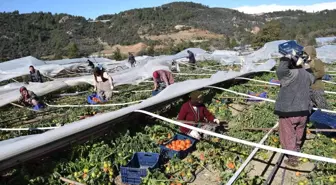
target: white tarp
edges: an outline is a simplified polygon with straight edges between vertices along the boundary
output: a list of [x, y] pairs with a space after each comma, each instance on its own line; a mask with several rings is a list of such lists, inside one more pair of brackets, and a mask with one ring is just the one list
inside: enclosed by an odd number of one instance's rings
[[321, 59], [324, 63], [330, 63], [328, 64], [335, 63], [336, 61], [336, 45], [327, 45], [316, 49], [317, 53], [317, 58]]

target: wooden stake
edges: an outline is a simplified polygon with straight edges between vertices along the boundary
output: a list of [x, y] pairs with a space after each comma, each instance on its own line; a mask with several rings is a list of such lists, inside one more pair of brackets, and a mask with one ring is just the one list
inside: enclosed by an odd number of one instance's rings
[[68, 179], [63, 177], [60, 177], [61, 180], [68, 183], [76, 185], [87, 185], [85, 184], [84, 184], [71, 180]]

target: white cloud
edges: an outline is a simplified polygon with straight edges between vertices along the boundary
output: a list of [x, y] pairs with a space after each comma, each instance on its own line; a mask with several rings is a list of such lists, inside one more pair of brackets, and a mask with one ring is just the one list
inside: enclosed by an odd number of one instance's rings
[[241, 12], [243, 12], [249, 14], [256, 14], [272, 12], [276, 11], [295, 10], [301, 10], [309, 12], [315, 12], [324, 10], [328, 9], [329, 10], [336, 9], [336, 2], [330, 2], [326, 3], [321, 3], [310, 5], [295, 5], [289, 6], [273, 4], [267, 5], [249, 6], [245, 6], [234, 8], [235, 9]]

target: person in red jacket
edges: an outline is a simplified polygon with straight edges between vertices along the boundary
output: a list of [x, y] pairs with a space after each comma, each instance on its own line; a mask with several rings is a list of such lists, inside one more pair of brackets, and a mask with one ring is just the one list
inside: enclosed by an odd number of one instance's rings
[[[178, 115], [178, 120], [185, 121], [203, 122], [204, 123], [210, 122], [214, 122], [218, 124], [220, 123], [220, 121], [214, 117], [214, 115], [210, 112], [208, 110], [203, 103], [203, 96], [201, 92], [199, 91], [195, 91], [190, 94], [191, 99], [187, 102], [183, 104]], [[197, 139], [200, 139], [201, 137], [199, 133], [183, 127], [180, 127], [180, 132], [191, 136]], [[214, 131], [216, 130], [216, 126], [212, 125], [205, 125], [201, 127], [201, 128], [205, 130]], [[206, 134], [204, 137], [207, 138]], [[191, 125], [191, 124], [186, 123], [186, 124]]]

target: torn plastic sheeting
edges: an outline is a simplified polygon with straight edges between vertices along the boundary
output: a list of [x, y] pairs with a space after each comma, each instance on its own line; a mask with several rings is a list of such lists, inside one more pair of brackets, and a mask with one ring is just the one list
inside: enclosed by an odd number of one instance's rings
[[263, 47], [249, 55], [245, 56], [244, 59], [247, 62], [258, 62], [276, 57], [281, 57], [282, 55], [278, 52], [278, 48], [279, 44], [281, 44], [285, 42], [287, 42], [287, 40], [280, 40], [278, 41], [274, 41], [266, 43]]
[[[0, 150], [0, 162], [10, 158], [48, 144], [61, 139], [80, 132], [89, 129], [106, 122], [128, 114], [134, 111], [158, 104], [169, 100], [189, 93], [207, 86], [219, 83], [228, 80], [232, 79], [245, 74], [238, 72], [225, 72], [221, 71], [211, 76], [211, 78], [203, 79], [188, 80], [186, 81], [175, 83], [169, 86], [156, 96], [149, 98], [145, 100], [139, 104], [123, 108], [116, 111], [106, 113], [89, 118], [79, 121], [74, 122], [66, 125], [58, 129], [49, 131], [44, 133], [21, 140], [14, 143], [2, 146], [2, 150]], [[262, 64], [265, 66], [260, 68], [266, 68], [269, 70], [275, 66], [266, 66], [269, 64]]]

